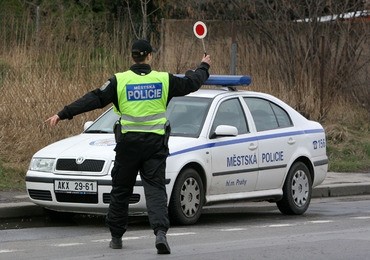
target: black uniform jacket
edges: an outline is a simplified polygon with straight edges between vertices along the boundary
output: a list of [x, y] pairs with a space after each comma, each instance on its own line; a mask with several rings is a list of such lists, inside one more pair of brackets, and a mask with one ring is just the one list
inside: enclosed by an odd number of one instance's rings
[[[66, 119], [70, 119], [79, 114], [99, 108], [103, 108], [112, 102], [118, 109], [117, 86], [117, 81], [115, 75], [101, 87], [92, 91], [70, 104], [64, 107], [58, 114], [61, 120]], [[186, 95], [199, 89], [204, 82], [209, 78], [209, 64], [202, 62], [195, 71], [190, 70], [186, 72], [184, 78], [177, 77], [169, 73], [169, 88], [168, 103], [172, 97]], [[151, 72], [151, 67], [147, 64], [134, 64], [129, 69], [140, 75], [145, 75]]]

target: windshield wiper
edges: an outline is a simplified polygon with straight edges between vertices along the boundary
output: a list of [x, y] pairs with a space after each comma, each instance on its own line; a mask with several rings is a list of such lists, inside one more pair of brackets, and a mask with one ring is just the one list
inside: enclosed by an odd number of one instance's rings
[[87, 133], [113, 133], [108, 131], [102, 130], [88, 130], [84, 132]]

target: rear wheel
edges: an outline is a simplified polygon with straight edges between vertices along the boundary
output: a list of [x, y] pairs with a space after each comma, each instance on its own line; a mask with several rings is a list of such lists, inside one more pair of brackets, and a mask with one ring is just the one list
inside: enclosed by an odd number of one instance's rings
[[188, 225], [196, 223], [200, 216], [204, 202], [204, 189], [202, 180], [199, 175], [198, 172], [191, 168], [189, 168], [182, 171], [178, 177], [175, 183], [172, 193], [169, 205], [169, 214], [172, 224]]
[[283, 191], [283, 198], [276, 203], [279, 209], [283, 214], [292, 215], [300, 215], [304, 213], [308, 208], [311, 199], [312, 193], [312, 182], [310, 173], [307, 167], [304, 163], [300, 162], [294, 163], [289, 171], [284, 184]]

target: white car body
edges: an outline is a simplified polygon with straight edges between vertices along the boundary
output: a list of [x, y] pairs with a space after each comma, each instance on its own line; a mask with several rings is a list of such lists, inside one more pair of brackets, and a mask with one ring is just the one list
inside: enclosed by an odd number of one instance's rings
[[[301, 192], [303, 186], [303, 195], [294, 195], [289, 199], [285, 198], [283, 213], [292, 214], [304, 214], [310, 201], [312, 188], [323, 182], [327, 172], [328, 162], [324, 129], [319, 123], [308, 120], [284, 102], [270, 95], [258, 92], [202, 89], [185, 97], [178, 98], [180, 101], [188, 98], [207, 100], [211, 101], [204, 118], [200, 118], [202, 128], [196, 135], [184, 136], [176, 134], [169, 139], [170, 155], [167, 160], [166, 177], [169, 204], [175, 207], [175, 203], [190, 203], [189, 209], [182, 208], [185, 220], [176, 221], [183, 224], [193, 224], [199, 216], [203, 206], [214, 203], [238, 200], [262, 200], [279, 201], [290, 195], [284, 194]], [[40, 150], [34, 155], [26, 177], [26, 185], [31, 201], [43, 207], [56, 211], [102, 214], [107, 212], [110, 198], [111, 182], [110, 172], [113, 166], [115, 141], [113, 133], [90, 133], [86, 131], [78, 135], [54, 143]], [[267, 102], [288, 113], [292, 125], [271, 129], [256, 129], [263, 126], [264, 122], [256, 124], [251, 111], [245, 100], [254, 100], [258, 106], [260, 102]], [[212, 136], [212, 125], [218, 110], [224, 102], [232, 99], [228, 104], [239, 104], [247, 124], [247, 132], [237, 134], [240, 130], [235, 126], [223, 124], [217, 128], [219, 136]], [[180, 195], [174, 191], [174, 185], [184, 170], [190, 168], [202, 180], [195, 183], [195, 190]], [[139, 174], [130, 205], [130, 213], [145, 212], [146, 208], [144, 193]], [[289, 171], [298, 165], [299, 167], [291, 182], [286, 181]], [[96, 167], [96, 161], [100, 161], [100, 171], [91, 171], [90, 167]], [[292, 211], [289, 203], [293, 198], [298, 200]], [[307, 180], [303, 173], [308, 171], [301, 164], [307, 167], [311, 180]], [[192, 188], [185, 182], [177, 185]], [[39, 160], [37, 158], [50, 158], [50, 161]], [[173, 111], [183, 109], [179, 104]], [[171, 201], [177, 195], [180, 201]], [[78, 163], [87, 164], [79, 169]], [[193, 195], [197, 196], [198, 202], [193, 201]], [[50, 171], [45, 171], [44, 167], [50, 167]], [[277, 122], [279, 116], [274, 112]], [[257, 110], [253, 110], [257, 119]], [[67, 160], [64, 166], [61, 160]], [[72, 181], [67, 186], [67, 181]], [[286, 120], [281, 122], [290, 123]], [[202, 186], [200, 191], [198, 185]]]

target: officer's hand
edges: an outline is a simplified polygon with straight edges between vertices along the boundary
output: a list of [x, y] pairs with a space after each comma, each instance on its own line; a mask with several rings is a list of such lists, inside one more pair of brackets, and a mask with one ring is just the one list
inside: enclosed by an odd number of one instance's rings
[[52, 126], [56, 126], [60, 120], [59, 116], [57, 115], [53, 115], [53, 116], [49, 118], [46, 120], [45, 119], [45, 123], [49, 123], [51, 127]]
[[211, 65], [211, 62], [210, 55], [205, 55], [207, 56], [204, 56], [201, 62], [204, 62], [210, 65]]

